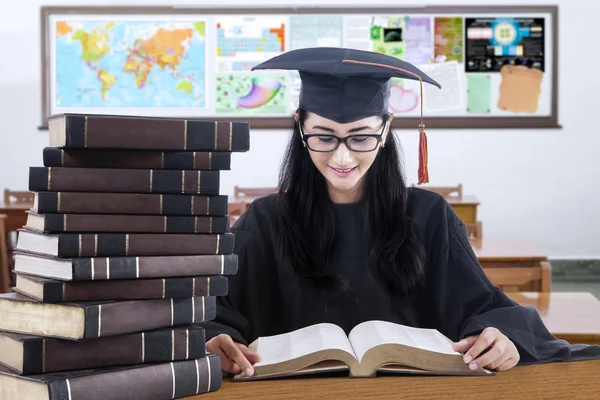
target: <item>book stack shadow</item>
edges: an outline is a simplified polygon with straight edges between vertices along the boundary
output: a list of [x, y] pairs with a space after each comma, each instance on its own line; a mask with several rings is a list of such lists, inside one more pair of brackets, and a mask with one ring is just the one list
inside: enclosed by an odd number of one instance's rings
[[16, 285], [13, 292], [0, 295], [0, 398], [4, 400], [20, 399], [74, 400], [119, 399], [172, 399], [216, 391], [222, 386], [220, 357], [206, 351], [205, 330], [200, 324], [216, 317], [216, 297], [228, 294], [228, 276], [237, 273], [237, 257], [234, 253], [234, 237], [230, 230], [227, 196], [220, 194], [220, 171], [230, 170], [232, 153], [249, 151], [249, 127], [248, 123], [105, 115], [61, 114], [49, 119], [50, 144], [43, 151], [43, 166], [30, 167], [29, 190], [35, 193], [35, 202], [19, 235], [15, 255]]

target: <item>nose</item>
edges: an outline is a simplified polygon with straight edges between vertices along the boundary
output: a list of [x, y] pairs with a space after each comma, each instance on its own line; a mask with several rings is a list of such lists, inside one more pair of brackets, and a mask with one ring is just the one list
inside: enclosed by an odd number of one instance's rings
[[344, 143], [340, 143], [339, 147], [335, 151], [332, 156], [332, 164], [341, 167], [345, 167], [351, 165], [353, 162], [352, 152], [350, 151]]

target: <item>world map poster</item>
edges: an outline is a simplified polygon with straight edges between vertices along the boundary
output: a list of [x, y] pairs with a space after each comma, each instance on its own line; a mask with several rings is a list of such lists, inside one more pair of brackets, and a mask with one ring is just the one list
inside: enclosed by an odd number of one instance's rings
[[204, 21], [138, 21], [134, 20], [96, 21], [59, 21], [55, 22], [54, 99], [56, 107], [85, 107], [186, 108], [206, 108], [206, 80], [205, 61], [206, 53]]

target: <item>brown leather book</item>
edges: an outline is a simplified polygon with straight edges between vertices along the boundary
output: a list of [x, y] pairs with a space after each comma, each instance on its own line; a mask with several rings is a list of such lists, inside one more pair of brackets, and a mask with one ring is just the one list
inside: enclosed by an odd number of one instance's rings
[[109, 233], [85, 233], [81, 234], [73, 233], [66, 233], [52, 234], [32, 231], [27, 229], [20, 229], [18, 237], [16, 250], [65, 258], [80, 257], [115, 257], [138, 256], [169, 256], [223, 254], [233, 254], [234, 238], [233, 233], [217, 234], [181, 234]]
[[236, 254], [218, 255], [167, 256], [145, 257], [94, 257], [60, 258], [16, 251], [14, 255], [15, 261], [14, 271], [18, 273], [67, 281], [94, 281], [151, 278], [161, 278], [191, 276], [232, 275], [238, 272], [238, 258]]
[[231, 170], [231, 152], [208, 152], [141, 150], [101, 149], [64, 149], [56, 147], [45, 147], [43, 151], [43, 164], [47, 167], [109, 168], [136, 169], [163, 169], [186, 170]]
[[95, 368], [166, 362], [201, 358], [206, 355], [205, 346], [206, 337], [204, 328], [196, 324], [182, 327], [156, 330], [89, 340], [75, 341], [5, 332], [0, 332], [0, 363], [18, 373], [26, 375]]
[[228, 195], [210, 195], [160, 194], [117, 193], [83, 192], [39, 192], [34, 194], [34, 204], [31, 210], [40, 213], [105, 214], [140, 215], [208, 215], [220, 216], [228, 214]]
[[35, 231], [51, 233], [70, 232], [106, 232], [135, 233], [170, 233], [193, 234], [198, 233], [215, 234], [226, 233], [230, 231], [229, 216], [172, 216], [150, 215], [117, 215], [56, 213], [40, 214], [29, 211], [26, 223], [24, 227]]
[[220, 184], [220, 171], [131, 169], [101, 168], [30, 167], [28, 189], [34, 192], [51, 191], [100, 192], [125, 193], [191, 194], [215, 195], [219, 194]]
[[222, 385], [221, 359], [215, 354], [210, 354], [199, 359], [156, 364], [69, 371], [38, 375], [18, 375], [6, 368], [0, 366], [0, 389], [4, 394], [1, 400], [142, 400], [175, 399], [219, 390]]
[[48, 119], [50, 142], [50, 147], [81, 148], [145, 149], [200, 151], [219, 151], [244, 152], [249, 150], [250, 125], [246, 122], [233, 122], [192, 119], [114, 115], [57, 114], [52, 116]]
[[17, 293], [16, 292], [0, 294], [0, 330], [24, 334], [45, 336], [72, 340], [89, 339], [120, 335], [151, 330], [199, 323], [214, 319], [216, 315], [216, 304], [214, 296], [200, 296], [196, 297], [125, 301], [75, 302], [46, 304]]
[[226, 296], [228, 291], [228, 281], [226, 276], [207, 276], [199, 277], [142, 279], [66, 282], [20, 274], [18, 273], [16, 279], [16, 285], [12, 290], [32, 298], [47, 303], [89, 301], [139, 300], [146, 299], [177, 298], [184, 298], [200, 296]]

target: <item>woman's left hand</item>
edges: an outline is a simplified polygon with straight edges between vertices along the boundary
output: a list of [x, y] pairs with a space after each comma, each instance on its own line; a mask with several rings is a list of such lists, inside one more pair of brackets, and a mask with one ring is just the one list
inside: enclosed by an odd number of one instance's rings
[[[514, 367], [520, 361], [520, 356], [516, 347], [510, 339], [504, 335], [496, 328], [488, 327], [479, 335], [472, 336], [465, 338], [458, 342], [453, 344], [453, 350], [464, 353], [463, 360], [468, 364], [470, 369], [486, 368], [491, 370], [504, 371]], [[485, 354], [479, 355], [488, 348], [490, 349]]]

